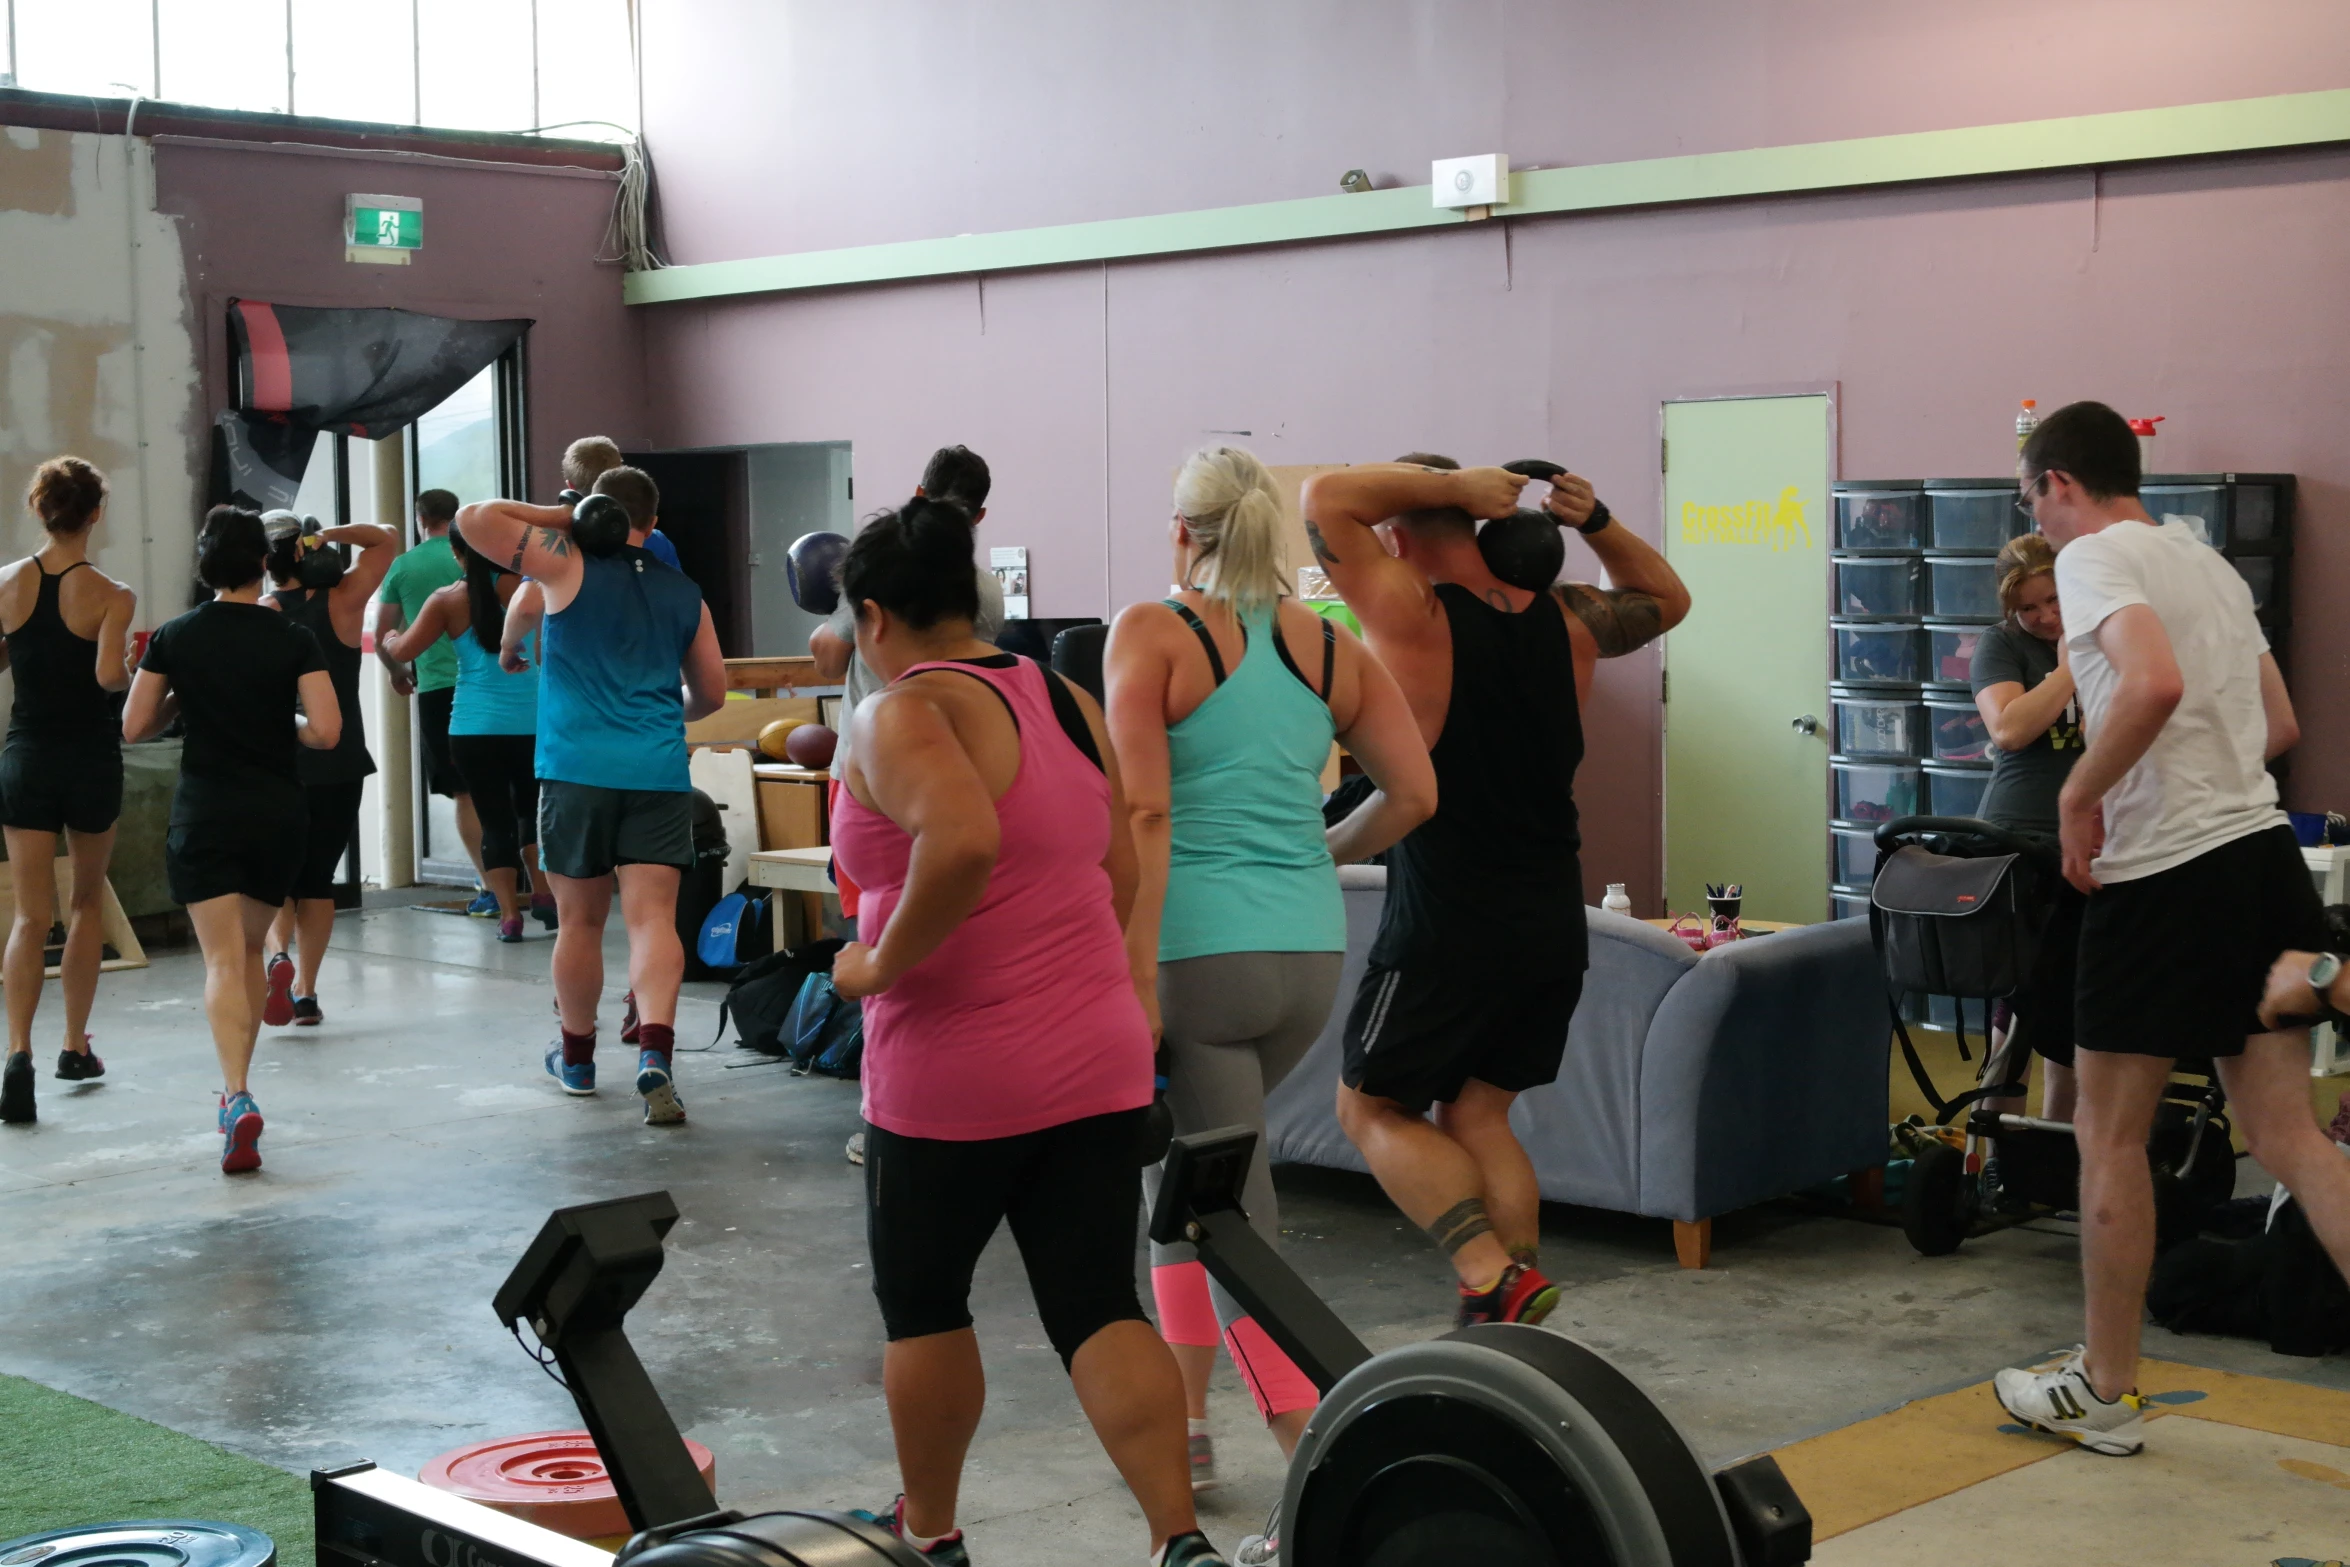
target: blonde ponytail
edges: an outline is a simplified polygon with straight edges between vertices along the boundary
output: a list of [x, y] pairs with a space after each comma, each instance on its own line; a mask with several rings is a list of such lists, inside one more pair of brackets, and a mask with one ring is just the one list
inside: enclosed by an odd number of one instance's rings
[[1198, 450], [1187, 459], [1175, 482], [1174, 502], [1200, 552], [1193, 570], [1199, 591], [1235, 610], [1270, 605], [1288, 593], [1279, 496], [1269, 472], [1255, 456], [1244, 449], [1223, 447]]

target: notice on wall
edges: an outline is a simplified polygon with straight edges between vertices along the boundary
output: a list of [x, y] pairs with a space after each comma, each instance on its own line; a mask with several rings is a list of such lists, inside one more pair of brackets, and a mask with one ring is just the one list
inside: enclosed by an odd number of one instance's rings
[[1028, 549], [1020, 546], [997, 546], [990, 549], [990, 568], [1001, 585], [1004, 601], [1004, 614], [1008, 620], [1030, 618], [1030, 590]]

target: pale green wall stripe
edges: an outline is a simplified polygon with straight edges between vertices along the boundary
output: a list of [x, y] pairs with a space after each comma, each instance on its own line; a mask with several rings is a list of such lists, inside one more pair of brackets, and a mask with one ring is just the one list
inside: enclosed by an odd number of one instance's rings
[[[1515, 174], [1506, 216], [1605, 210], [2234, 153], [2350, 141], [2350, 89], [1529, 172]], [[833, 287], [1330, 239], [1462, 224], [1459, 213], [1433, 208], [1425, 186], [692, 265], [627, 274], [624, 298], [634, 304]]]

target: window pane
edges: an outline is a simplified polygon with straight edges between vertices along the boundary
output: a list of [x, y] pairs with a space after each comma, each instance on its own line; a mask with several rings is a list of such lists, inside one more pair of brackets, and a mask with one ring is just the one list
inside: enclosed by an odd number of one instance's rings
[[171, 101], [254, 112], [287, 112], [286, 8], [282, 0], [160, 0], [162, 75], [160, 96]]
[[127, 96], [125, 86], [144, 96], [154, 94], [149, 0], [72, 0], [68, 3], [25, 3], [19, 0], [14, 10], [18, 85], [31, 90], [114, 98]]
[[404, 124], [415, 123], [415, 62], [412, 44], [412, 11], [408, 0], [292, 0], [296, 74], [294, 92], [296, 112], [313, 116]]
[[625, 139], [626, 132], [599, 125], [564, 126], [566, 121], [603, 120], [633, 129], [638, 118], [626, 0], [539, 0], [540, 125], [564, 127], [550, 134], [582, 139]]
[[531, 0], [417, 0], [417, 25], [421, 48], [422, 123], [430, 126], [493, 131], [522, 131], [532, 126]]
[[416, 422], [418, 490], [440, 488], [452, 491], [462, 504], [500, 497], [493, 364]]
[[303, 516], [316, 518], [322, 527], [333, 527], [339, 525], [335, 502], [335, 437], [330, 432], [317, 435], [292, 511]]

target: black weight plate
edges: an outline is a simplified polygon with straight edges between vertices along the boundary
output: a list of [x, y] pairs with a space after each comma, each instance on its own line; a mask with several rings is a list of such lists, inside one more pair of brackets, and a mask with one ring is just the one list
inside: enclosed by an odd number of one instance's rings
[[266, 1534], [234, 1524], [186, 1520], [142, 1520], [82, 1526], [31, 1535], [0, 1543], [0, 1567], [272, 1567], [276, 1560], [275, 1544]]

